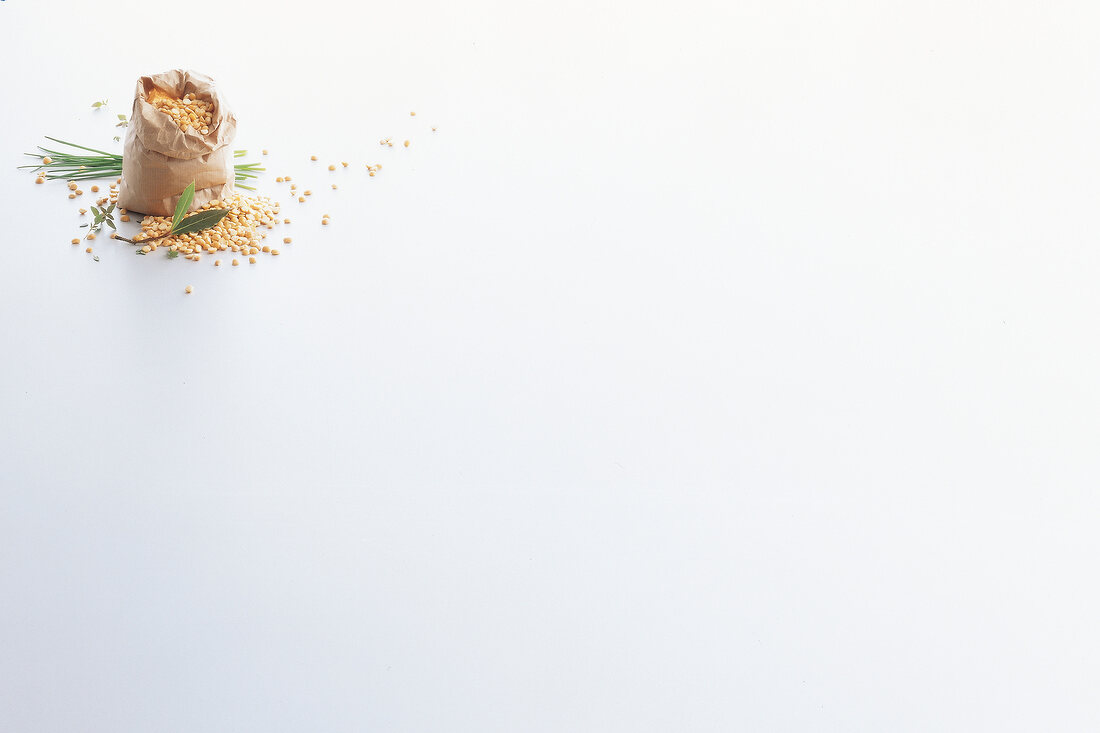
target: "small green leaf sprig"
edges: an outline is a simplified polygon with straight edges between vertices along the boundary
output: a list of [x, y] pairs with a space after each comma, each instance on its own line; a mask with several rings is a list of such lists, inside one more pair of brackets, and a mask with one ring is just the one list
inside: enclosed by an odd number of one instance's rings
[[116, 204], [112, 202], [108, 207], [100, 208], [91, 205], [90, 209], [94, 216], [93, 222], [81, 224], [81, 228], [88, 227], [90, 231], [82, 238], [87, 239], [89, 235], [97, 234], [105, 223], [113, 230], [117, 229], [113, 217]]

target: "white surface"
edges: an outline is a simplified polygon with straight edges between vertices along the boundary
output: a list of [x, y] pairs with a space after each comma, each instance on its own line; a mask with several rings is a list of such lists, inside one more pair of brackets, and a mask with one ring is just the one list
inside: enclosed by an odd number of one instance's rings
[[[1100, 727], [1100, 605], [1096, 600], [1099, 258], [1094, 220], [1100, 170], [1097, 15], [1092, 2], [404, 3], [358, 11], [324, 0], [268, 11], [222, 2], [202, 12], [139, 3], [7, 2], [0, 4], [4, 106], [0, 307], [0, 731], [144, 731], [1082, 731]], [[301, 211], [283, 196], [296, 241], [281, 257], [238, 268], [133, 256], [127, 246], [99, 240], [99, 264], [68, 243], [79, 219], [58, 186], [36, 186], [14, 167], [43, 134], [107, 145], [140, 73], [190, 66], [217, 77], [240, 116], [239, 147], [269, 149], [270, 178], [285, 172], [318, 193]], [[413, 146], [381, 150], [376, 140], [390, 135]], [[321, 165], [342, 159], [355, 165], [330, 176]], [[385, 171], [368, 180], [362, 164], [377, 160]]]

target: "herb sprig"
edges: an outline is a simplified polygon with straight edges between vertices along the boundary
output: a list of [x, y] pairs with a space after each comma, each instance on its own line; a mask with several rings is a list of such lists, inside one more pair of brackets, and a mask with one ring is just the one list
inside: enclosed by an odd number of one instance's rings
[[115, 203], [112, 202], [108, 207], [102, 208], [91, 206], [90, 209], [94, 216], [93, 222], [89, 223], [81, 224], [80, 227], [89, 227], [89, 231], [84, 238], [87, 239], [89, 235], [97, 234], [105, 222], [112, 230], [117, 229], [112, 215], [115, 210]]
[[[81, 150], [92, 155], [65, 151], [59, 151], [37, 146], [42, 153], [24, 153], [39, 159], [40, 163], [18, 167], [37, 169], [48, 180], [77, 180], [120, 177], [122, 173], [122, 155], [87, 147], [45, 136], [49, 140]], [[266, 170], [257, 163], [234, 164], [235, 182], [236, 187], [250, 191], [256, 190], [245, 182], [259, 177], [260, 173]], [[234, 150], [234, 158], [247, 156], [247, 150]], [[52, 162], [46, 163], [42, 160], [46, 157], [50, 157]]]

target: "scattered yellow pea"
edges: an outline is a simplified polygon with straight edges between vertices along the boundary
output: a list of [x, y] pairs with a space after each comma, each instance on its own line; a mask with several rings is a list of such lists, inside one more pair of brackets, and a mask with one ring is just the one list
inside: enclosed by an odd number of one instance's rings
[[93, 185], [90, 190], [94, 193], [99, 192], [99, 188], [98, 185]]
[[220, 260], [216, 260], [215, 259], [214, 266], [220, 266], [221, 263]]
[[333, 171], [336, 169], [336, 168], [334, 164], [331, 164], [328, 166], [328, 170]]
[[239, 265], [239, 261], [237, 259], [233, 259], [231, 263], [231, 265], [235, 267]]
[[45, 183], [45, 178], [41, 176], [40, 176], [36, 178], [35, 183], [37, 184], [41, 184]]
[[284, 178], [282, 177], [276, 177], [275, 181], [280, 183], [284, 181]]
[[85, 239], [94, 240], [96, 236], [95, 234], [90, 232]]
[[87, 247], [85, 251], [87, 252], [85, 253], [91, 253], [93, 252], [93, 248], [91, 247]]
[[68, 184], [68, 188], [71, 190], [75, 191], [78, 187], [76, 183], [72, 181], [71, 180]]
[[189, 285], [185, 287], [185, 293], [189, 294], [193, 292], [193, 286]]
[[416, 112], [415, 111], [411, 111], [410, 114], [410, 116], [416, 116]]
[[292, 242], [292, 238], [288, 237], [287, 237], [283, 239], [284, 244], [289, 244]]
[[409, 147], [410, 143], [410, 140], [405, 140], [403, 144], [405, 148]]
[[122, 214], [120, 217], [120, 221], [124, 222], [128, 222], [130, 221], [130, 217], [126, 214]]
[[256, 258], [254, 257], [249, 257], [249, 263], [252, 264], [256, 264]]
[[69, 199], [74, 199], [76, 198], [76, 194], [72, 193], [71, 192], [68, 196]]
[[318, 159], [319, 158], [315, 155], [311, 155], [310, 159], [312, 160], [310, 161], [317, 161]]
[[279, 251], [276, 249], [272, 249], [270, 254], [274, 256], [275, 256], [279, 255]]
[[47, 156], [42, 159], [42, 160], [44, 164], [50, 164], [53, 162], [51, 157]]
[[268, 150], [265, 149], [261, 151], [263, 155], [268, 155]]
[[304, 202], [306, 200], [304, 196], [299, 196], [298, 201], [300, 203]]
[[287, 218], [286, 217], [283, 221], [284, 224], [289, 224], [291, 223], [291, 219]]
[[333, 190], [337, 190], [338, 188], [339, 187], [335, 184], [331, 184], [333, 185], [331, 186]]
[[71, 240], [71, 244], [75, 245], [79, 244], [80, 240], [81, 239], [75, 238]]

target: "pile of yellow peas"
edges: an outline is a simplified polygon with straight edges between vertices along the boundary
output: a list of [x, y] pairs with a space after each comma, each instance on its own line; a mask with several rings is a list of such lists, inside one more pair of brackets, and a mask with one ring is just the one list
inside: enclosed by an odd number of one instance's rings
[[204, 135], [208, 134], [213, 112], [213, 106], [211, 102], [199, 98], [193, 93], [186, 93], [182, 99], [177, 99], [165, 93], [155, 87], [148, 96], [148, 102], [162, 112], [170, 116], [185, 133], [189, 126]]
[[[279, 204], [265, 197], [250, 197], [237, 193], [223, 200], [214, 200], [200, 207], [199, 211], [214, 209], [226, 209], [230, 212], [214, 227], [196, 233], [162, 237], [142, 246], [142, 252], [151, 252], [163, 247], [176, 251], [197, 262], [203, 253], [213, 254], [227, 250], [247, 256], [263, 253], [278, 255], [280, 251], [262, 243], [267, 235], [260, 228], [273, 229], [278, 222]], [[145, 216], [142, 221], [142, 231], [133, 238], [138, 242], [163, 234], [171, 229], [172, 217]]]

